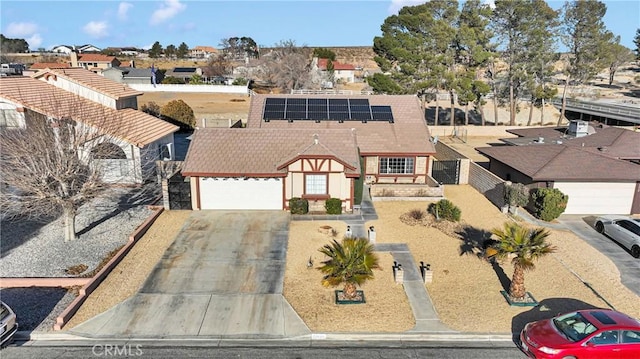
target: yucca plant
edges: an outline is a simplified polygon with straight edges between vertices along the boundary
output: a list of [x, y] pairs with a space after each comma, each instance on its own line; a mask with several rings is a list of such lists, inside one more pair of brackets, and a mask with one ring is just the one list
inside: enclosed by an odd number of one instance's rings
[[344, 284], [343, 292], [345, 299], [352, 300], [357, 297], [357, 287], [369, 280], [374, 278], [373, 270], [379, 268], [379, 258], [374, 252], [374, 246], [365, 238], [344, 238], [341, 243], [335, 240], [319, 249], [320, 253], [328, 257], [318, 269], [324, 274], [322, 281], [322, 285], [326, 287], [336, 287]]
[[522, 299], [526, 296], [524, 272], [535, 268], [535, 261], [542, 257], [555, 251], [555, 247], [546, 242], [549, 232], [544, 228], [529, 229], [516, 222], [505, 222], [504, 227], [493, 229], [492, 232], [498, 239], [494, 247], [496, 251], [495, 257], [501, 261], [512, 255], [516, 256], [511, 261], [514, 266], [514, 271], [509, 290], [509, 296], [514, 299]]

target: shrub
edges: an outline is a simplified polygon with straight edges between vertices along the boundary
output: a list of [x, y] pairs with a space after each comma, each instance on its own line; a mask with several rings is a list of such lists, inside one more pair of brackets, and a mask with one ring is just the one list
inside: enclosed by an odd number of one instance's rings
[[248, 80], [244, 78], [240, 77], [233, 80], [232, 85], [239, 85], [244, 86], [248, 84]]
[[182, 128], [186, 128], [190, 129], [194, 128], [196, 123], [196, 119], [194, 113], [192, 109], [187, 103], [180, 99], [176, 100], [172, 100], [162, 107], [161, 114], [166, 120], [177, 122]]
[[297, 197], [293, 197], [295, 198], [291, 198], [289, 202], [289, 206], [291, 214], [307, 214], [308, 212], [309, 205], [308, 204], [308, 200]]
[[443, 199], [435, 203], [431, 203], [428, 208], [428, 212], [432, 214], [437, 218], [444, 219], [449, 221], [456, 222], [460, 220], [461, 214], [461, 210], [450, 201], [446, 199]]
[[414, 209], [409, 212], [409, 217], [416, 220], [421, 220], [423, 217], [424, 219], [425, 212], [419, 209]]
[[518, 206], [525, 206], [528, 204], [529, 196], [529, 189], [524, 185], [520, 183], [514, 183], [505, 187], [505, 203], [513, 207]]
[[164, 78], [161, 83], [164, 84], [185, 84], [185, 81], [181, 79], [172, 76], [168, 76]]
[[537, 188], [532, 190], [531, 194], [532, 198], [533, 212], [534, 216], [545, 221], [551, 221], [559, 217], [565, 211], [568, 201], [568, 195], [563, 194], [561, 191], [555, 188]]
[[160, 106], [156, 103], [152, 101], [142, 105], [140, 109], [142, 111], [153, 116], [158, 117], [160, 116], [161, 110]]
[[336, 198], [328, 198], [325, 203], [325, 207], [327, 214], [341, 214], [342, 212], [342, 202], [340, 199]]

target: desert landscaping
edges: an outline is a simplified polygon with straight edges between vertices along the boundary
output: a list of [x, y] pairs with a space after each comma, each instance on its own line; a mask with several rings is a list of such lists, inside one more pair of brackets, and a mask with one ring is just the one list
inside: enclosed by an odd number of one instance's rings
[[[508, 262], [493, 266], [470, 243], [486, 236], [489, 230], [502, 225], [505, 221], [518, 220], [502, 213], [479, 193], [467, 185], [446, 186], [445, 196], [462, 209], [462, 236], [418, 223], [407, 224], [400, 217], [414, 209], [426, 209], [428, 202], [401, 201], [374, 202], [379, 219], [365, 224], [375, 226], [379, 243], [407, 243], [415, 262], [426, 261], [434, 271], [433, 282], [426, 287], [441, 321], [454, 331], [485, 333], [508, 333], [519, 330], [525, 322], [579, 308], [612, 306], [632, 316], [640, 317], [640, 299], [620, 282], [620, 273], [610, 260], [569, 231], [551, 230], [550, 242], [558, 248], [556, 252], [538, 262], [534, 271], [525, 273], [527, 290], [542, 304], [538, 307], [509, 307], [500, 291], [504, 289], [500, 279], [510, 278], [513, 268]], [[394, 283], [392, 272], [393, 259], [389, 253], [379, 252], [381, 269], [375, 272], [375, 279], [363, 285], [366, 304], [338, 305], [334, 304], [333, 289], [321, 286], [321, 272], [306, 266], [310, 256], [316, 268], [322, 259], [318, 249], [332, 240], [341, 238], [346, 228], [344, 221], [291, 221], [288, 246], [284, 288], [284, 296], [313, 332], [405, 332], [415, 325], [410, 305], [401, 285]], [[69, 329], [123, 301], [137, 291], [180, 229], [190, 211], [165, 211], [149, 231], [88, 299], [64, 329]], [[333, 237], [326, 226], [332, 227], [338, 233]]]

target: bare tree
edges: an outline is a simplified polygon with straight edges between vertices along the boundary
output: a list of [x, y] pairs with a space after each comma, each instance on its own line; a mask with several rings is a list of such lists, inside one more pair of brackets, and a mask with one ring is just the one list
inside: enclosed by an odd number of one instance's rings
[[62, 214], [64, 221], [64, 235], [65, 241], [76, 239], [75, 219], [79, 206], [101, 194], [107, 187], [105, 177], [109, 177], [108, 171], [114, 166], [114, 160], [127, 159], [122, 147], [124, 141], [113, 136], [114, 133], [125, 133], [123, 118], [115, 118], [118, 112], [98, 105], [87, 105], [87, 101], [75, 96], [56, 97], [57, 92], [53, 91], [47, 98], [48, 104], [37, 110], [45, 114], [27, 108], [24, 112], [24, 126], [0, 130], [0, 142], [2, 146], [0, 157], [0, 204], [3, 216], [23, 218], [39, 218]]
[[310, 71], [311, 49], [305, 46], [300, 47], [292, 40], [285, 40], [276, 44], [269, 54], [261, 57], [260, 61], [263, 68], [263, 80], [280, 88], [286, 91], [303, 88], [309, 85], [311, 81]]

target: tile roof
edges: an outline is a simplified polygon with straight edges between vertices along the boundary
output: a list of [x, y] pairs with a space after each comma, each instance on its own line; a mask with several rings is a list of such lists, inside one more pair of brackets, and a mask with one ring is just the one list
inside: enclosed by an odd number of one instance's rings
[[70, 65], [67, 63], [44, 62], [43, 62], [39, 62], [41, 63], [36, 63], [32, 64], [29, 68], [29, 70], [40, 70], [48, 68], [51, 69], [70, 68]]
[[116, 110], [78, 96], [49, 84], [29, 77], [2, 77], [0, 81], [0, 96], [38, 113], [58, 118], [69, 117], [75, 120], [98, 127], [115, 137], [123, 139], [137, 146], [142, 147], [178, 130], [178, 127], [167, 122], [137, 110], [129, 109]]
[[218, 51], [218, 50], [213, 47], [209, 46], [195, 46], [192, 50], [202, 51], [205, 52], [214, 53]]
[[181, 172], [186, 176], [216, 176], [261, 177], [286, 176], [287, 171], [284, 166], [299, 157], [333, 157], [350, 167], [346, 172], [358, 176], [360, 172], [359, 158], [355, 138], [350, 130], [306, 130], [294, 129], [290, 130], [246, 128], [203, 128], [195, 131]]
[[634, 164], [630, 162], [612, 158], [601, 154], [585, 150], [580, 147], [567, 146], [563, 144], [541, 144], [525, 146], [500, 146], [475, 148], [481, 153], [492, 159], [503, 163], [531, 178], [534, 182], [541, 181], [640, 181], [640, 165]]
[[39, 79], [41, 78], [46, 79], [48, 74], [53, 74], [64, 78], [75, 83], [86, 87], [117, 100], [123, 98], [142, 95], [144, 92], [137, 91], [124, 84], [113, 81], [86, 69], [80, 68], [70, 68], [68, 69], [45, 69], [32, 75], [33, 78]]
[[[355, 70], [354, 66], [350, 64], [341, 63], [337, 61], [332, 61], [334, 68], [334, 70]], [[319, 58], [318, 61], [317, 65], [319, 69], [324, 70], [328, 69], [327, 68], [328, 62], [330, 60], [323, 58]]]
[[[410, 95], [282, 95], [271, 94], [266, 95], [257, 94], [252, 96], [247, 122], [247, 128], [278, 129], [354, 129], [361, 155], [374, 155], [378, 154], [397, 155], [419, 154], [421, 155], [434, 154], [436, 150], [430, 141], [430, 133], [426, 124], [420, 101], [416, 96]], [[287, 121], [274, 121], [266, 122], [262, 120], [264, 106], [266, 98], [289, 98], [361, 98], [368, 99], [371, 106], [391, 106], [395, 123], [372, 121], [365, 123], [357, 121], [346, 121], [342, 123], [335, 121], [322, 121], [318, 123], [311, 121], [295, 121], [291, 123]]]
[[112, 56], [101, 54], [88, 53], [84, 54], [78, 54], [78, 61], [87, 62], [108, 62], [110, 63], [118, 59], [114, 56]]

